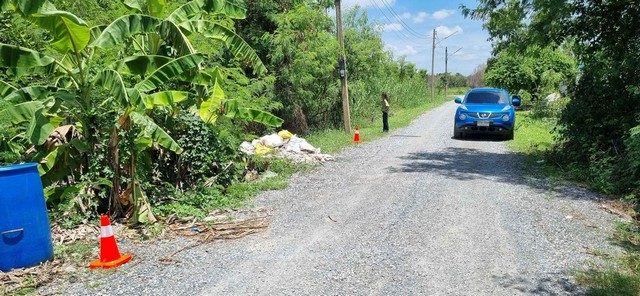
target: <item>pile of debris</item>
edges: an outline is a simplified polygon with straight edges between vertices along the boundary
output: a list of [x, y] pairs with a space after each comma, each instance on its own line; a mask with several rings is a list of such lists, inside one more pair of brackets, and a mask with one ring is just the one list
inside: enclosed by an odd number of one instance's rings
[[263, 231], [270, 225], [272, 216], [269, 210], [262, 208], [256, 209], [229, 209], [215, 210], [207, 217], [201, 221], [197, 219], [178, 219], [168, 220], [169, 228], [180, 235], [187, 236], [195, 236], [202, 241], [209, 241], [221, 239], [237, 239], [245, 236]]
[[275, 157], [288, 159], [297, 163], [307, 163], [322, 162], [334, 160], [333, 156], [321, 153], [320, 149], [313, 146], [304, 139], [297, 136], [286, 130], [280, 132], [264, 136], [251, 142], [243, 142], [240, 146], [240, 150], [247, 155], [259, 155], [267, 157]]

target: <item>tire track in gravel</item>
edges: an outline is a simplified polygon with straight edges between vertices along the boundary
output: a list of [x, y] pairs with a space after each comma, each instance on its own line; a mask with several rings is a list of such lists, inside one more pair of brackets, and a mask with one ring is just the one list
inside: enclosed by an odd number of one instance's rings
[[[451, 130], [455, 104], [447, 103], [417, 118], [409, 127], [397, 130], [382, 139], [348, 148], [333, 161], [308, 174], [293, 176], [288, 189], [263, 193], [256, 200], [257, 205], [273, 208], [274, 220], [268, 231], [239, 240], [211, 243], [175, 255], [179, 263], [169, 266], [157, 263], [157, 258], [187, 244], [188, 240], [180, 239], [142, 246], [128, 246], [141, 263], [124, 267], [114, 274], [103, 273], [99, 280], [89, 283], [56, 283], [68, 294], [140, 295], [147, 294], [180, 295], [571, 295], [583, 293], [571, 279], [571, 272], [593, 258], [585, 252], [592, 249], [616, 251], [607, 243], [615, 217], [601, 210], [589, 192], [569, 190], [569, 194], [536, 187], [534, 182], [526, 179], [518, 166], [522, 157], [508, 151], [504, 142], [489, 139], [453, 140]], [[581, 219], [567, 219], [567, 213], [575, 213]]]

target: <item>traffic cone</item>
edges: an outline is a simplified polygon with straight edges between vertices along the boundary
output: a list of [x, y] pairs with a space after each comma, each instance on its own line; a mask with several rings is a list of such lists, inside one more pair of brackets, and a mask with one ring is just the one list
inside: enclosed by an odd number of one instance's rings
[[359, 143], [360, 142], [360, 138], [359, 127], [356, 127], [353, 141], [356, 143]]
[[120, 255], [109, 219], [108, 215], [102, 215], [101, 218], [100, 259], [91, 263], [89, 267], [93, 269], [98, 268], [112, 268], [117, 267], [131, 260], [132, 258], [131, 254]]

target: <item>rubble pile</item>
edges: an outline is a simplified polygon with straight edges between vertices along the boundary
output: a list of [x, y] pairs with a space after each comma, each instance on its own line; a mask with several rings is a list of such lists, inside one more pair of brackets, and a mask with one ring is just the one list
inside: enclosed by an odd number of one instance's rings
[[280, 131], [280, 132], [264, 136], [251, 142], [243, 142], [240, 146], [240, 150], [247, 155], [259, 155], [267, 157], [275, 157], [287, 159], [297, 163], [305, 163], [322, 162], [334, 160], [331, 155], [321, 153], [320, 149], [313, 146], [304, 139], [297, 136], [285, 130]]

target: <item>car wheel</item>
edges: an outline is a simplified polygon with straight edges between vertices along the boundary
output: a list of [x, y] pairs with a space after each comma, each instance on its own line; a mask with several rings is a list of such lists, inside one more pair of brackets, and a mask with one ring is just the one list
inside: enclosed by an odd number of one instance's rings
[[455, 123], [454, 122], [453, 133], [453, 138], [455, 139], [459, 139], [464, 137], [464, 136], [463, 132], [457, 131], [459, 130], [455, 127]]
[[513, 140], [514, 138], [514, 131], [512, 130], [510, 131], [505, 135], [505, 139], [508, 140]]

